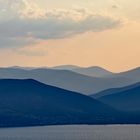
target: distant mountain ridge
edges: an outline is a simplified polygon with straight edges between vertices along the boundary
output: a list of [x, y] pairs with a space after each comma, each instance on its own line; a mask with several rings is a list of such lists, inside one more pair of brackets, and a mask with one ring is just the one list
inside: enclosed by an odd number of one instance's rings
[[[9, 68], [15, 69], [13, 68], [18, 69], [28, 70], [37, 69], [47, 69], [62, 70], [67, 70], [75, 72], [80, 74], [85, 75], [92, 77], [101, 77], [101, 78], [105, 76], [106, 77], [125, 77], [133, 79], [133, 78], [139, 80], [140, 80], [140, 67], [135, 68], [125, 71], [117, 73], [114, 73], [103, 68], [98, 66], [84, 67], [82, 67], [74, 65], [59, 65], [61, 66], [49, 67], [23, 67], [17, 66], [9, 67], [5, 67], [5, 69], [7, 68], [11, 69]], [[97, 75], [96, 73], [97, 71]]]
[[62, 65], [58, 66], [50, 67], [52, 69], [65, 70], [71, 70], [75, 69], [82, 68], [82, 67], [74, 65]]
[[50, 85], [77, 92], [82, 93], [88, 95], [93, 94], [91, 93], [96, 93], [100, 91], [114, 87], [119, 87], [131, 84], [132, 82], [132, 84], [136, 81], [131, 81], [131, 79], [123, 77], [118, 77], [120, 76], [114, 77], [105, 77], [107, 78], [92, 77], [76, 73], [72, 71], [68, 70], [61, 70], [47, 69], [45, 68], [28, 70], [16, 68], [0, 68], [0, 77], [4, 79], [34, 79], [43, 83]]
[[52, 67], [52, 69], [68, 70], [70, 70], [77, 73], [93, 77], [105, 77], [113, 74], [114, 73], [110, 72], [107, 70], [103, 68], [97, 66], [85, 67], [81, 67], [73, 65], [64, 65], [60, 66]]
[[140, 81], [140, 67], [138, 67], [124, 72], [117, 73], [114, 75], [118, 76], [122, 76], [127, 77], [132, 79], [136, 79], [139, 83]]

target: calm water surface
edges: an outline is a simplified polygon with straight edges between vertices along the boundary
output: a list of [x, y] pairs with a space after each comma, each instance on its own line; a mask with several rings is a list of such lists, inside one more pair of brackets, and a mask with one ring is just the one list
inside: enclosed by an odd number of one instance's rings
[[74, 125], [70, 126], [55, 126], [39, 127], [35, 127], [15, 128], [10, 128], [0, 129], [0, 140], [140, 140], [140, 125], [118, 125], [110, 126], [112, 125], [104, 126], [96, 126], [90, 125], [92, 126], [82, 125]]

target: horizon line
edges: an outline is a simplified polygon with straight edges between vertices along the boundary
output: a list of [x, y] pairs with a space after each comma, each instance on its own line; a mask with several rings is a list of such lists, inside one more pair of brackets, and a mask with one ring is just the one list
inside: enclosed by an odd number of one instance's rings
[[[86, 68], [84, 69], [89, 68], [100, 68], [108, 71], [114, 73], [121, 73], [130, 71], [140, 68], [140, 66], [133, 67], [128, 69], [116, 72], [113, 71], [108, 69], [101, 66], [94, 65], [86, 66], [75, 65], [69, 64], [65, 64], [67, 65], [61, 65], [47, 66], [22, 66], [18, 65], [4, 66], [0, 66], [0, 68], [15, 68], [13, 67], [17, 68], [15, 67], [20, 68], [31, 68], [36, 69], [40, 68], [44, 68], [48, 69], [46, 68], [51, 69], [56, 68], [57, 71], [57, 67], [70, 66], [76, 67], [79, 68], [84, 68], [82, 69]], [[64, 70], [66, 69], [61, 69]]]

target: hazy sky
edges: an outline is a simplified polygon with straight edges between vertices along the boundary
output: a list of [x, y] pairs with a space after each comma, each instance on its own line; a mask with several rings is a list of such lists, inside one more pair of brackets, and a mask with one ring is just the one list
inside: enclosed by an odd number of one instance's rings
[[12, 0], [0, 0], [0, 66], [11, 66], [15, 65], [24, 66], [50, 66], [70, 64], [82, 66], [101, 66], [112, 71], [122, 71], [140, 66], [140, 0], [75, 0]]

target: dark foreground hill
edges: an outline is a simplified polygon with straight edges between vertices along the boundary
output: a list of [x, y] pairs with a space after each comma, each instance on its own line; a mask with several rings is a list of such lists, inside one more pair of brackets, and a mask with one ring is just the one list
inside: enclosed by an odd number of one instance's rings
[[41, 125], [53, 125], [58, 124], [56, 125], [65, 124], [101, 124], [116, 123], [118, 120], [117, 116], [118, 112], [110, 107], [90, 97], [73, 92], [54, 87], [46, 85], [31, 79], [25, 80], [2, 79], [0, 82], [0, 127], [26, 126]]
[[77, 93], [65, 90], [55, 87], [46, 85], [31, 79], [23, 80], [4, 79], [0, 81], [0, 127], [8, 127], [27, 126], [50, 125], [78, 124], [133, 124], [140, 123], [140, 117], [139, 112], [137, 113], [125, 112], [119, 111], [105, 104], [90, 97]]
[[136, 83], [138, 84], [131, 85], [126, 87], [113, 89], [106, 90], [102, 92], [95, 94], [97, 95], [92, 95], [92, 97], [96, 98], [100, 101], [104, 102], [104, 103], [109, 105], [115, 108], [120, 110], [129, 111], [140, 112], [140, 83]]

